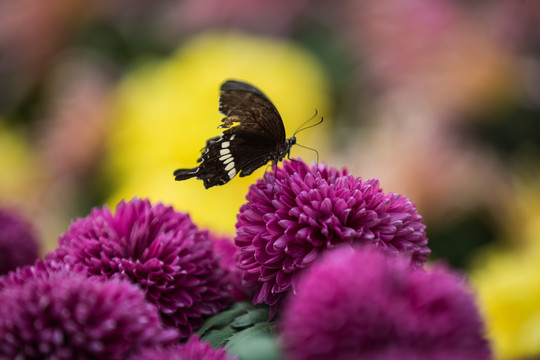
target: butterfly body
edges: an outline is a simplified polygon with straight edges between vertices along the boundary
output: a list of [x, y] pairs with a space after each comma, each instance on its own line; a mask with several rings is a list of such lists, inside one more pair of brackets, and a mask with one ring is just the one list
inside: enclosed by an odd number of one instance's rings
[[227, 129], [218, 136], [208, 140], [199, 159], [200, 165], [194, 168], [186, 169], [179, 169], [174, 172], [175, 179], [180, 181], [194, 177], [202, 180], [206, 188], [225, 184], [238, 174], [242, 177], [249, 175], [257, 169], [271, 161], [274, 165], [290, 154], [290, 147], [296, 143], [296, 137], [286, 138], [283, 122], [277, 110], [270, 100], [259, 90], [252, 85], [239, 81], [229, 80], [222, 84], [219, 108], [220, 112], [225, 115], [219, 128]]

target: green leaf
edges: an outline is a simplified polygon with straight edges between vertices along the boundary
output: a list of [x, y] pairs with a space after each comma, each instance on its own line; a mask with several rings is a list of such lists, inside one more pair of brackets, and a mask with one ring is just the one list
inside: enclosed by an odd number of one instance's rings
[[270, 317], [269, 312], [269, 308], [265, 306], [266, 307], [258, 307], [254, 309], [252, 309], [248, 311], [249, 315], [253, 322], [253, 323], [268, 322], [268, 321]]
[[256, 324], [262, 322], [267, 322], [269, 317], [269, 312], [267, 308], [255, 308], [247, 311], [247, 313], [237, 317], [230, 325], [235, 328], [242, 329]]
[[202, 326], [198, 331], [198, 335], [202, 337], [208, 330], [213, 329], [221, 329], [225, 327], [230, 325], [236, 318], [246, 313], [250, 309], [252, 308], [252, 305], [248, 303], [243, 302], [241, 303], [236, 303], [229, 309], [215, 315], [207, 319]]
[[227, 344], [229, 340], [237, 331], [230, 327], [226, 327], [226, 328], [218, 330], [210, 330], [202, 336], [200, 336], [201, 340], [205, 341], [211, 344], [213, 348], [223, 347]]
[[236, 355], [239, 360], [280, 360], [284, 358], [280, 352], [275, 338], [262, 336], [255, 338], [247, 344], [242, 347]]
[[226, 345], [227, 350], [232, 354], [239, 354], [244, 347], [249, 347], [249, 344], [261, 337], [271, 338], [271, 339], [275, 338], [274, 330], [275, 328], [275, 324], [270, 322], [266, 322], [262, 323], [259, 323], [253, 326], [239, 332], [230, 337]]
[[[273, 331], [274, 323], [268, 322], [269, 314], [269, 310], [267, 306], [256, 306], [246, 303], [236, 303], [231, 308], [216, 315], [208, 319], [199, 330], [198, 333], [201, 339], [210, 343], [214, 347], [228, 346], [229, 342], [233, 340], [233, 345], [238, 342], [245, 342], [247, 337], [249, 342], [245, 344], [251, 344], [252, 340], [255, 341], [255, 336], [266, 336], [265, 344], [273, 343]], [[255, 345], [254, 350], [260, 348]], [[242, 349], [238, 348], [239, 352]]]

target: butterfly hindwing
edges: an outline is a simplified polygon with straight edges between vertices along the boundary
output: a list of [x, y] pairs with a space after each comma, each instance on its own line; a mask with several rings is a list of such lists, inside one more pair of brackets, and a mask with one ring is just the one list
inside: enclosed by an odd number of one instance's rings
[[[197, 178], [203, 180], [204, 184], [207, 188], [217, 185], [222, 185], [226, 183], [239, 173], [243, 176], [251, 174], [254, 170], [271, 160], [269, 153], [272, 152], [274, 144], [265, 138], [252, 133], [240, 132], [235, 131], [236, 127], [235, 127], [223, 133], [219, 140], [210, 144], [201, 156], [202, 161], [198, 168]], [[263, 163], [254, 168], [254, 163]]]

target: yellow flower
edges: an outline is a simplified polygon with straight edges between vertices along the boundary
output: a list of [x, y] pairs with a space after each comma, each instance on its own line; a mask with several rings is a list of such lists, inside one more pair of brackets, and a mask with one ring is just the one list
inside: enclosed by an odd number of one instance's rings
[[0, 167], [2, 174], [0, 177], [0, 202], [16, 205], [24, 204], [30, 202], [34, 202], [34, 191], [37, 180], [35, 169], [36, 169], [36, 161], [29, 145], [22, 132], [17, 130], [11, 129], [0, 124]]
[[536, 179], [529, 171], [518, 171], [519, 175], [517, 179], [511, 209], [508, 213], [505, 233], [510, 235], [508, 243], [512, 243], [511, 249], [490, 249], [481, 254], [474, 266], [471, 277], [473, 284], [477, 290], [481, 309], [484, 311], [489, 335], [497, 358], [506, 359], [530, 358], [540, 356], [540, 282], [537, 277], [540, 272], [540, 188]]
[[[168, 60], [148, 64], [128, 76], [119, 87], [113, 128], [111, 132], [108, 163], [109, 173], [116, 183], [116, 190], [109, 200], [111, 205], [123, 198], [138, 196], [173, 204], [177, 209], [190, 212], [195, 222], [220, 233], [230, 234], [234, 232], [235, 217], [247, 191], [248, 186], [263, 174], [265, 167], [246, 178], [235, 178], [223, 187], [216, 187], [206, 190], [200, 180], [174, 181], [172, 174], [175, 169], [194, 167], [206, 140], [219, 134], [221, 130], [217, 129], [223, 116], [218, 113], [219, 86], [227, 79], [245, 80], [260, 88], [274, 103], [282, 116], [288, 136], [303, 122], [311, 117], [316, 109], [323, 115], [328, 116], [328, 101], [327, 86], [321, 67], [308, 53], [289, 42], [263, 37], [250, 36], [237, 33], [207, 34], [193, 39]], [[326, 141], [322, 136], [328, 123], [300, 134], [298, 143], [323, 151]], [[316, 160], [314, 153], [294, 146], [291, 156], [300, 156], [307, 161]]]
[[493, 348], [496, 358], [503, 359], [529, 358], [540, 355], [540, 282], [537, 277], [540, 272], [540, 245], [525, 250], [506, 252], [500, 251], [493, 251], [485, 255], [484, 261], [472, 273], [471, 277], [472, 283], [478, 294], [478, 299], [486, 320], [488, 335], [493, 344]]

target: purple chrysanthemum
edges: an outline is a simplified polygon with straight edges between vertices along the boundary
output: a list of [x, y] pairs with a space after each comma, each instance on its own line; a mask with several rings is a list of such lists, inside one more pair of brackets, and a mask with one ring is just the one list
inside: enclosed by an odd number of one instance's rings
[[17, 267], [32, 264], [38, 258], [39, 246], [33, 230], [28, 223], [15, 213], [0, 209], [0, 275], [5, 274], [12, 270], [16, 269]]
[[383, 360], [406, 359], [460, 359], [481, 360], [490, 358], [489, 346], [484, 337], [484, 327], [473, 298], [463, 284], [461, 278], [442, 268], [429, 272], [422, 269], [414, 270], [405, 257], [385, 253], [375, 248], [353, 248], [348, 247], [330, 252], [308, 270], [299, 282], [296, 295], [291, 296], [284, 309], [281, 334], [285, 349], [291, 360], [344, 359], [379, 359]]
[[144, 294], [139, 288], [126, 281], [117, 279], [89, 278], [83, 273], [49, 269], [45, 271], [25, 272], [28, 277], [24, 283], [11, 283], [0, 292], [0, 359], [124, 359], [146, 348], [169, 346], [179, 339], [178, 331], [171, 329], [164, 329], [155, 306], [146, 302]]
[[162, 349], [148, 349], [133, 357], [129, 360], [234, 360], [237, 358], [235, 357], [227, 355], [224, 349], [213, 349], [208, 343], [200, 341], [199, 337], [193, 336], [185, 345], [179, 345]]
[[346, 170], [339, 171], [323, 165], [309, 169], [305, 163], [298, 161], [291, 162], [283, 161], [283, 167], [266, 174], [264, 179], [251, 186], [246, 197], [248, 202], [241, 207], [238, 217], [236, 243], [239, 249], [238, 263], [243, 272], [243, 285], [255, 290], [254, 304], [266, 302], [275, 310], [276, 305], [294, 283], [299, 271], [309, 265], [324, 251], [341, 244], [370, 244], [410, 256], [413, 266], [420, 266], [425, 262], [430, 251], [428, 247], [424, 224], [413, 203], [404, 196], [383, 193], [376, 179], [363, 181], [348, 174]]
[[29, 281], [32, 281], [36, 279], [47, 279], [51, 277], [70, 276], [75, 275], [75, 272], [86, 276], [86, 271], [84, 267], [80, 265], [73, 266], [65, 263], [52, 260], [44, 260], [38, 259], [33, 265], [29, 265], [17, 268], [16, 270], [12, 271], [5, 275], [0, 277], [0, 293], [3, 289], [24, 284]]
[[212, 242], [207, 232], [198, 230], [187, 214], [177, 212], [171, 207], [160, 204], [153, 205], [147, 200], [134, 199], [128, 202], [119, 203], [114, 214], [107, 208], [95, 208], [88, 217], [75, 221], [67, 232], [60, 237], [58, 249], [46, 257], [75, 265], [80, 263], [86, 268], [89, 275], [126, 278], [144, 289], [148, 300], [156, 304], [165, 322], [180, 329], [182, 337], [187, 337], [203, 323], [203, 317], [212, 315], [224, 308], [232, 301], [230, 285], [226, 282], [227, 272], [220, 267], [214, 255]]

